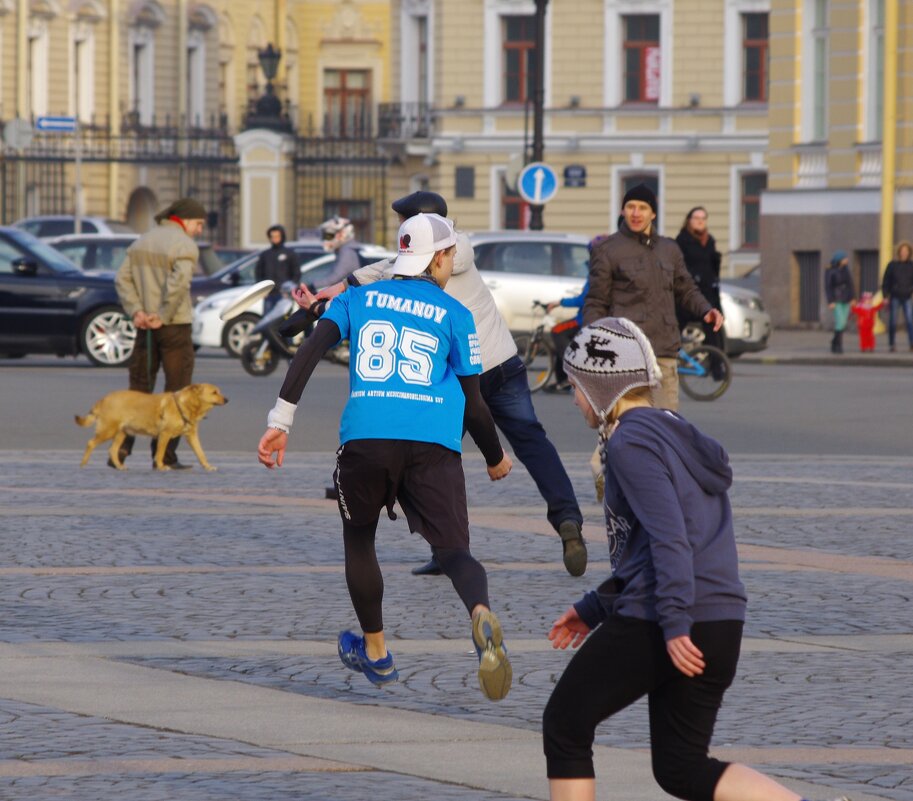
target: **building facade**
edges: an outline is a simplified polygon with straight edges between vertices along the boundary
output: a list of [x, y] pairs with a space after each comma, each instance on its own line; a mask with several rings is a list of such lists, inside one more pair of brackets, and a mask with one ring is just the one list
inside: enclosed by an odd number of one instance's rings
[[859, 290], [875, 291], [897, 240], [913, 238], [913, 4], [899, 0], [773, 0], [770, 45], [770, 135], [768, 187], [761, 200], [761, 246], [763, 294], [776, 324], [816, 326], [828, 322], [823, 292], [823, 273], [833, 251], [847, 251]]
[[234, 137], [244, 129], [267, 85], [259, 54], [270, 44], [282, 54], [273, 83], [282, 103], [283, 133], [288, 136], [288, 165], [295, 175], [281, 221], [293, 229], [312, 228], [329, 214], [351, 212], [367, 239], [382, 233], [387, 215], [381, 216], [385, 173], [375, 147], [364, 157], [357, 142], [373, 142], [374, 108], [389, 98], [389, 3], [384, 0], [210, 0], [201, 4], [185, 0], [3, 0], [0, 4], [0, 118], [5, 125], [16, 118], [34, 123], [46, 116], [77, 117], [80, 125], [81, 192], [75, 190], [76, 137], [68, 134], [35, 132], [30, 142], [3, 145], [1, 217], [4, 223], [38, 213], [73, 213], [78, 201], [81, 212], [128, 219], [139, 231], [149, 226], [152, 213], [180, 194], [196, 194], [212, 212], [209, 234], [217, 241], [235, 244], [241, 239], [239, 157]]
[[[545, 7], [544, 161], [555, 169], [561, 186], [544, 211], [545, 228], [590, 234], [615, 230], [624, 191], [641, 181], [653, 186], [659, 199], [659, 227], [665, 235], [676, 235], [689, 208], [705, 205], [727, 274], [742, 274], [759, 262], [759, 203], [767, 178], [770, 1], [760, 0], [554, 0]], [[466, 230], [527, 227], [529, 209], [513, 188], [517, 170], [530, 156], [535, 62], [535, 3], [531, 0], [392, 0], [392, 102], [379, 111], [380, 139], [393, 158], [390, 181], [394, 193], [427, 186], [445, 194], [458, 224]]]

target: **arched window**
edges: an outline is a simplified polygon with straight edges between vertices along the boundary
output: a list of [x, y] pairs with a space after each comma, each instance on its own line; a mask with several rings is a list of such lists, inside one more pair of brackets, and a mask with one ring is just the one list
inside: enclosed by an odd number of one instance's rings
[[129, 22], [128, 45], [128, 99], [131, 118], [134, 125], [153, 125], [155, 114], [155, 54], [154, 50], [157, 29], [165, 20], [164, 11], [155, 0], [134, 3], [128, 16]]
[[209, 73], [207, 69], [207, 52], [206, 43], [211, 31], [216, 28], [218, 21], [216, 15], [207, 5], [195, 5], [189, 11], [187, 49], [186, 104], [185, 112], [188, 126], [192, 128], [202, 128], [207, 124], [207, 97], [206, 84]]
[[98, 23], [107, 17], [105, 9], [97, 0], [75, 0], [71, 4], [70, 52], [69, 113], [79, 119], [82, 124], [90, 124], [94, 121], [95, 111], [95, 61], [96, 31]]

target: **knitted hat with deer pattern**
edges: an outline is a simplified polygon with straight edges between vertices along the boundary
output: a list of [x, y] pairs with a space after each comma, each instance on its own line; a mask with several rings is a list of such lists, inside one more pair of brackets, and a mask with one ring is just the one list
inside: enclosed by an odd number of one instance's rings
[[628, 319], [607, 317], [598, 320], [582, 328], [570, 343], [564, 354], [564, 368], [570, 379], [583, 393], [598, 416], [603, 420], [621, 397], [636, 387], [658, 385], [661, 373], [650, 343], [640, 328]]

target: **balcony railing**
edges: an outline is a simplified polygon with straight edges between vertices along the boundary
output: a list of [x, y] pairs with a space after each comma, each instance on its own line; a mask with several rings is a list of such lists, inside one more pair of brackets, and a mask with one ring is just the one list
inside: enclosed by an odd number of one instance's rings
[[434, 131], [434, 123], [432, 107], [427, 103], [412, 102], [408, 103], [386, 103], [378, 105], [378, 138], [383, 139], [402, 140], [416, 138], [430, 138]]

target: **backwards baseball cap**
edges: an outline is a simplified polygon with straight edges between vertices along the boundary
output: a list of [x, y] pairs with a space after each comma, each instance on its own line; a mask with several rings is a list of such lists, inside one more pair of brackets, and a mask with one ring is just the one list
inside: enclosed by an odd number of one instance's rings
[[657, 208], [657, 202], [655, 193], [645, 184], [641, 183], [633, 187], [624, 195], [622, 203], [622, 209], [630, 201], [634, 200], [646, 203], [650, 206], [654, 214], [658, 213]]
[[393, 274], [412, 276], [419, 275], [426, 270], [436, 252], [447, 249], [456, 243], [456, 236], [452, 221], [437, 214], [420, 213], [403, 221], [399, 231], [399, 247], [398, 254], [393, 264]]
[[583, 327], [572, 340], [565, 352], [564, 367], [570, 379], [583, 393], [596, 413], [604, 418], [622, 396], [632, 389], [643, 386], [655, 386], [660, 382], [661, 372], [650, 343], [640, 328], [628, 319], [607, 317]]

